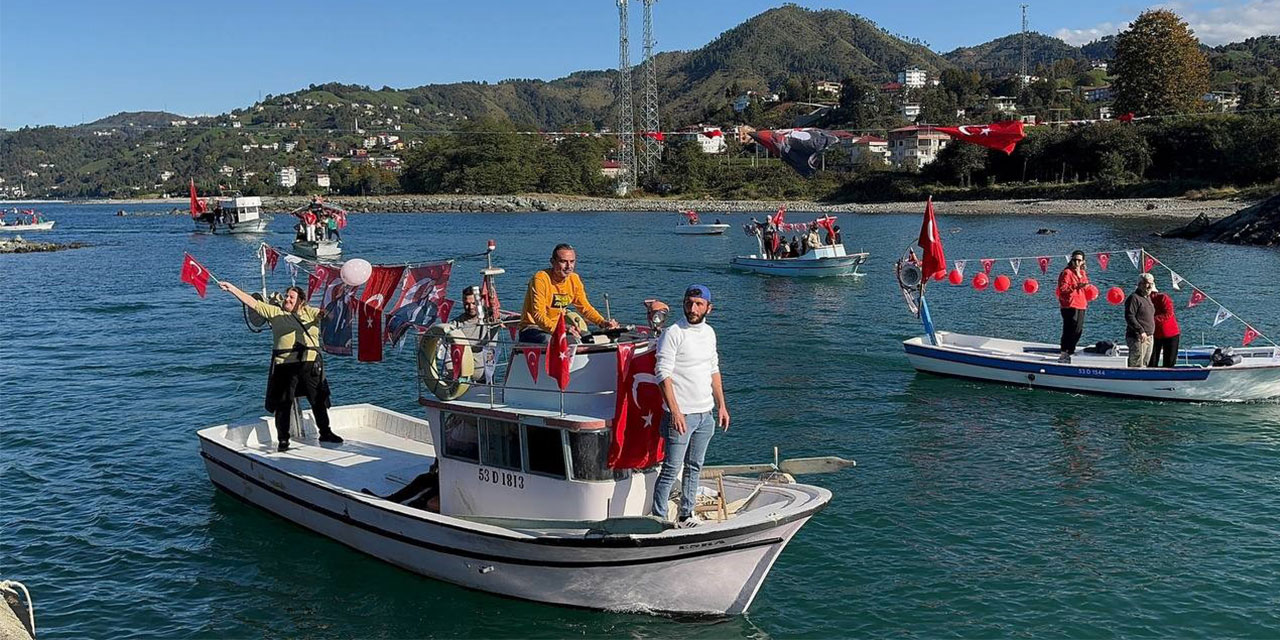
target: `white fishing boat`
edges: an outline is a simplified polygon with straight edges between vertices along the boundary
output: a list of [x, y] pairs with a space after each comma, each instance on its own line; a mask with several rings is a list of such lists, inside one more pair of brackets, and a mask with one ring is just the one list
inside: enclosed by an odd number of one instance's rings
[[[1231, 348], [1200, 346], [1180, 350], [1174, 367], [1127, 367], [1128, 348], [1108, 341], [1079, 350], [1067, 361], [1060, 361], [1059, 345], [964, 334], [936, 330], [925, 295], [927, 280], [912, 250], [896, 263], [897, 280], [910, 310], [920, 318], [925, 334], [904, 340], [904, 350], [911, 365], [919, 372], [1053, 390], [1163, 400], [1194, 401], [1250, 401], [1280, 397], [1280, 349], [1275, 346]], [[941, 246], [931, 214], [926, 212], [926, 228], [921, 237], [931, 233]]]
[[32, 231], [41, 231], [50, 230], [54, 227], [55, 221], [43, 219], [43, 215], [34, 210], [19, 210], [15, 208], [8, 213], [18, 216], [26, 216], [26, 220], [6, 221], [0, 214], [0, 232], [9, 232], [16, 233]]
[[685, 222], [679, 223], [675, 228], [675, 233], [681, 235], [721, 235], [728, 229], [730, 225], [718, 222], [712, 223], [702, 223], [697, 212], [690, 210], [681, 210], [680, 212], [685, 218]]
[[[826, 216], [814, 222], [821, 224], [828, 233], [825, 242], [819, 234], [819, 242], [798, 256], [780, 257], [776, 254], [770, 254], [765, 250], [766, 224], [747, 224], [743, 230], [756, 238], [758, 253], [749, 255], [732, 257], [730, 264], [735, 269], [768, 275], [788, 277], [814, 277], [861, 276], [860, 267], [867, 261], [869, 254], [865, 252], [847, 253], [843, 243], [835, 237], [834, 227], [835, 217]], [[774, 218], [778, 222], [771, 222], [777, 233], [787, 230], [806, 231], [809, 223], [782, 223], [778, 217], [784, 212], [780, 211]]]
[[215, 198], [212, 207], [203, 202], [198, 209], [193, 210], [192, 217], [195, 231], [205, 233], [238, 235], [243, 234], [262, 234], [268, 231], [272, 217], [263, 213], [261, 198], [257, 196], [243, 196], [236, 194]]
[[[314, 259], [330, 259], [339, 257], [342, 253], [339, 230], [346, 227], [346, 211], [323, 202], [320, 198], [316, 197], [308, 204], [293, 210], [291, 214], [298, 218], [298, 222], [295, 226], [296, 238], [292, 245], [294, 253], [301, 256]], [[333, 228], [328, 223], [331, 218], [334, 222]]]
[[[331, 408], [331, 426], [346, 442], [338, 446], [319, 444], [309, 411], [303, 420], [304, 436], [281, 454], [272, 443], [273, 418], [205, 428], [197, 434], [211, 481], [226, 492], [365, 553], [417, 573], [470, 588], [521, 599], [602, 610], [724, 615], [746, 612], [778, 556], [801, 527], [832, 499], [828, 489], [797, 483], [787, 474], [832, 470], [853, 464], [835, 457], [703, 470], [703, 524], [682, 529], [648, 515], [659, 466], [635, 469], [611, 468], [608, 462], [619, 395], [653, 383], [651, 374], [634, 375], [634, 385], [619, 386], [619, 352], [637, 357], [656, 347], [651, 333], [623, 329], [589, 336], [571, 357], [571, 380], [563, 393], [549, 374], [535, 379], [526, 363], [526, 353], [542, 353], [546, 345], [502, 345], [497, 367], [483, 373], [496, 384], [482, 384], [471, 357], [450, 357], [467, 339], [439, 324], [419, 342], [419, 404], [426, 409], [426, 420], [366, 404]], [[498, 269], [486, 269], [488, 290]]]
[[301, 256], [314, 259], [326, 259], [339, 257], [342, 253], [340, 242], [336, 240], [320, 239], [322, 240], [295, 240], [292, 244], [292, 248], [294, 253]]

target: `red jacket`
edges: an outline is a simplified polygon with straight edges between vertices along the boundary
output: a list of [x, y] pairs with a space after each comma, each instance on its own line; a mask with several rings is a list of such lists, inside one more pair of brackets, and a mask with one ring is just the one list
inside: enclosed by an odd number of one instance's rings
[[1172, 298], [1168, 295], [1163, 293], [1152, 293], [1151, 298], [1155, 308], [1155, 338], [1167, 338], [1180, 335], [1180, 328], [1176, 320]]
[[1083, 285], [1089, 284], [1087, 273], [1076, 274], [1074, 270], [1067, 268], [1060, 272], [1056, 292], [1061, 308], [1086, 309], [1088, 304]]

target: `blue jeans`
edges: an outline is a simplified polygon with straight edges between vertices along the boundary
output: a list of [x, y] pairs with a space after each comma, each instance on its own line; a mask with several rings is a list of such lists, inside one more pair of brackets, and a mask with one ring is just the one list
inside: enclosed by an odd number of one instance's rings
[[695, 506], [700, 474], [708, 447], [715, 430], [715, 421], [711, 411], [701, 413], [685, 414], [686, 431], [682, 435], [673, 428], [669, 413], [664, 418], [662, 430], [665, 441], [665, 458], [655, 486], [652, 511], [653, 515], [665, 520], [668, 515], [667, 510], [670, 491], [682, 466], [683, 470], [682, 492], [680, 500], [678, 519], [690, 517]]

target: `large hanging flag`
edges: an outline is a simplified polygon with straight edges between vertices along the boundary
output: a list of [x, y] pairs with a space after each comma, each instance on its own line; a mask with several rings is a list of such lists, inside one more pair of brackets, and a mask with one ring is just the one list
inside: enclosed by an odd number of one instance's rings
[[662, 395], [656, 377], [656, 350], [632, 357], [633, 344], [620, 344], [618, 351], [618, 383], [612, 434], [607, 464], [611, 469], [630, 469], [647, 468], [662, 462], [665, 453], [661, 433], [661, 422], [664, 411]]
[[751, 132], [750, 136], [763, 146], [767, 151], [779, 157], [804, 177], [811, 177], [816, 171], [815, 161], [817, 157], [828, 148], [839, 144], [839, 138], [825, 130], [812, 128], [800, 129], [763, 130]]
[[1025, 138], [1023, 122], [1017, 120], [979, 125], [964, 125], [956, 127], [935, 127], [936, 130], [947, 134], [958, 140], [1002, 151], [1007, 154], [1012, 154], [1018, 142]]
[[360, 298], [358, 321], [358, 360], [362, 362], [374, 362], [381, 361], [383, 357], [382, 344], [383, 310], [402, 278], [405, 266], [374, 266]]
[[922, 272], [922, 277], [925, 282], [932, 279], [940, 272], [946, 272], [946, 260], [940, 235], [935, 218], [931, 196], [927, 202], [918, 242], [923, 251]]
[[444, 299], [452, 264], [451, 262], [443, 262], [409, 268], [405, 270], [399, 299], [386, 318], [386, 334], [388, 342], [398, 345], [410, 327], [415, 326], [424, 328], [438, 322], [447, 320], [447, 313], [441, 313], [440, 306]]
[[321, 305], [324, 314], [321, 320], [322, 347], [325, 352], [335, 355], [352, 355], [352, 302], [355, 288], [347, 285], [338, 277], [326, 286]]
[[561, 391], [566, 389], [570, 380], [570, 370], [574, 355], [575, 348], [569, 344], [564, 314], [561, 314], [546, 350], [546, 373], [556, 380]]
[[190, 199], [190, 214], [193, 219], [208, 211], [205, 203], [198, 198], [196, 188], [194, 184], [194, 179], [192, 178], [189, 183]]
[[206, 294], [207, 285], [210, 275], [209, 271], [188, 254], [184, 252], [184, 260], [180, 276], [181, 281], [192, 285], [196, 290], [200, 298], [204, 298]]

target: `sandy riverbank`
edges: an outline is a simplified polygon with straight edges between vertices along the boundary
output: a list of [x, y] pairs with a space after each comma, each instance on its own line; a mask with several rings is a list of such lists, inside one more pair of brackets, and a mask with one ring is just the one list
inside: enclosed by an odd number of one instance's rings
[[[511, 196], [447, 196], [401, 195], [352, 197], [334, 196], [327, 201], [355, 212], [490, 212], [547, 211], [570, 212], [621, 211], [672, 213], [679, 209], [691, 209], [705, 213], [755, 213], [774, 210], [785, 203], [789, 211], [800, 213], [879, 213], [918, 212], [923, 208], [920, 202], [903, 202], [832, 205], [808, 201], [757, 200], [747, 201], [595, 198], [535, 194]], [[971, 200], [935, 202], [936, 212], [945, 215], [1035, 215], [1142, 216], [1172, 218], [1191, 218], [1203, 213], [1214, 219], [1231, 214], [1250, 203], [1227, 200], [1194, 201], [1180, 198], [1143, 198], [1137, 199], [1054, 200]], [[307, 198], [302, 196], [280, 197], [263, 197], [264, 206], [273, 211], [287, 211], [305, 204]], [[144, 204], [186, 205], [187, 199], [175, 198], [164, 200], [95, 200], [87, 203], [120, 206]]]

